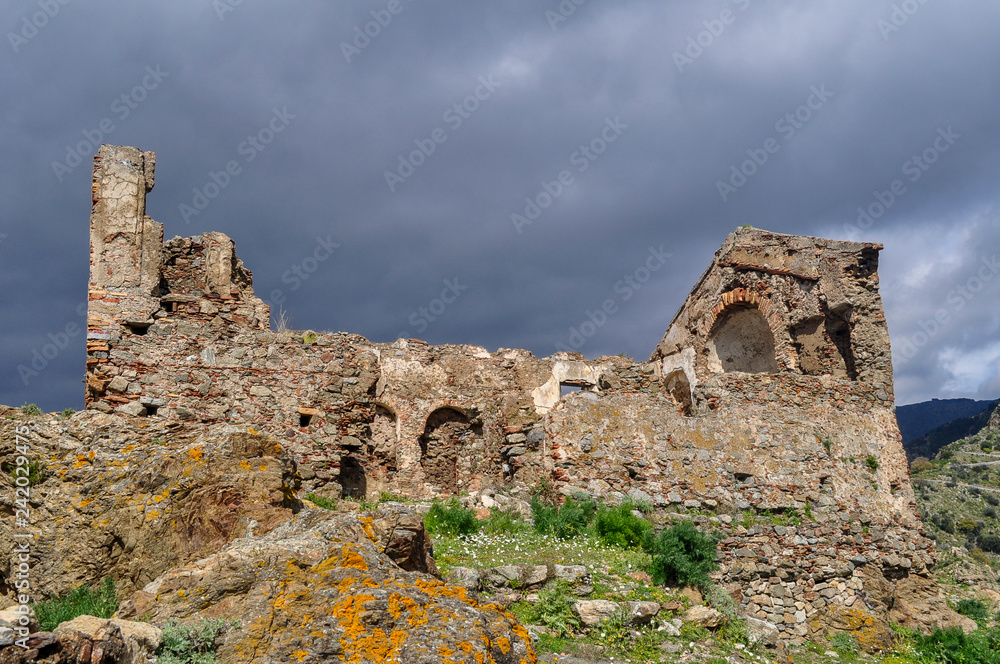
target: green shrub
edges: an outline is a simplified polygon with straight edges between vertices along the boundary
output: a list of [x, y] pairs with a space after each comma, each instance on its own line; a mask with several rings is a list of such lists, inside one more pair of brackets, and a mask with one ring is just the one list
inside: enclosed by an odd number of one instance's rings
[[[27, 469], [27, 473], [28, 486], [34, 486], [41, 483], [46, 477], [46, 472], [44, 464], [39, 459], [32, 459], [28, 461]], [[4, 462], [0, 467], [11, 476], [12, 479], [16, 481], [18, 477], [26, 477], [16, 469], [19, 467], [9, 460]], [[22, 464], [21, 468], [25, 468]]]
[[707, 589], [711, 583], [708, 573], [718, 568], [716, 560], [717, 539], [703, 534], [689, 521], [685, 520], [661, 532], [658, 537], [648, 534], [643, 544], [644, 549], [652, 556], [650, 573], [655, 583], [663, 585], [691, 585]]
[[61, 411], [61, 415], [62, 419], [68, 419], [77, 412], [71, 408], [67, 408]]
[[983, 495], [984, 500], [990, 505], [995, 506], [1000, 506], [1000, 499], [995, 494], [991, 493], [987, 493]]
[[987, 606], [981, 601], [977, 599], [963, 599], [956, 604], [955, 609], [957, 612], [978, 622], [985, 620], [989, 617], [989, 611]]
[[29, 415], [41, 415], [42, 413], [41, 409], [35, 404], [31, 403], [32, 404], [25, 404], [20, 407], [20, 411], [24, 414]]
[[40, 602], [33, 607], [41, 627], [43, 631], [51, 631], [61, 623], [83, 615], [89, 615], [100, 618], [109, 618], [117, 611], [118, 601], [114, 581], [107, 577], [96, 591], [82, 584], [65, 595]]
[[425, 518], [425, 527], [430, 534], [454, 536], [473, 534], [479, 531], [480, 525], [473, 510], [464, 507], [458, 498], [453, 496], [445, 503], [435, 500]]
[[858, 649], [857, 643], [853, 636], [845, 632], [838, 632], [828, 637], [831, 647], [837, 652], [844, 655], [857, 653]]
[[608, 546], [616, 546], [627, 549], [639, 547], [652, 528], [651, 524], [644, 519], [636, 516], [632, 511], [633, 505], [627, 502], [613, 507], [601, 507], [596, 513], [594, 521], [594, 529], [599, 540]]
[[870, 471], [874, 472], [878, 469], [879, 463], [876, 457], [872, 455], [868, 455], [865, 460], [866, 465]]
[[312, 493], [306, 494], [306, 499], [314, 503], [317, 507], [329, 510], [336, 510], [336, 500]]
[[530, 528], [529, 524], [523, 519], [519, 513], [514, 510], [503, 510], [492, 508], [489, 517], [482, 522], [481, 529], [490, 534], [514, 533], [526, 531]]
[[928, 636], [916, 635], [914, 649], [927, 661], [948, 664], [1000, 664], [1000, 633], [996, 630], [979, 630], [967, 636], [958, 626], [943, 630], [936, 630]]
[[230, 627], [239, 624], [235, 621], [231, 622], [224, 618], [204, 620], [196, 624], [181, 625], [174, 619], [168, 620], [163, 629], [161, 645], [157, 652], [157, 664], [213, 664], [217, 661], [214, 654], [219, 637]]
[[539, 593], [537, 602], [532, 604], [524, 603], [518, 604], [514, 612], [523, 623], [541, 625], [556, 633], [557, 637], [571, 635], [573, 630], [581, 628], [581, 623], [573, 611], [572, 607], [574, 600], [565, 581], [557, 580], [547, 584]]
[[1000, 554], [1000, 536], [995, 533], [989, 533], [980, 537], [979, 545], [982, 550], [991, 553]]
[[959, 520], [956, 525], [956, 528], [963, 533], [976, 533], [980, 528], [980, 524], [972, 518], [966, 517]]
[[537, 497], [532, 497], [531, 505], [536, 531], [540, 534], [552, 534], [560, 539], [569, 539], [584, 535], [596, 512], [596, 504], [590, 499], [579, 500], [569, 497], [561, 507], [544, 505]]

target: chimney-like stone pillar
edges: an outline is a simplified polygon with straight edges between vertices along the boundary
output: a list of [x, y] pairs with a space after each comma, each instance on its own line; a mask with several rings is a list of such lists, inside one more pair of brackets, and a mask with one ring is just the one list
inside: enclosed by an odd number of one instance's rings
[[90, 289], [133, 295], [156, 295], [159, 286], [163, 237], [163, 226], [145, 215], [145, 197], [154, 185], [155, 153], [141, 151], [133, 147], [102, 145], [94, 160], [93, 183], [93, 203], [90, 222], [91, 254]]

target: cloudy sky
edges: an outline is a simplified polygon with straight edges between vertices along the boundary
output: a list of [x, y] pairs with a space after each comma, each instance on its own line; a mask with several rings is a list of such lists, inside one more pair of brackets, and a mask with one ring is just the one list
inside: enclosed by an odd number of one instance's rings
[[[441, 343], [527, 348], [541, 356], [575, 345], [588, 357], [621, 353], [648, 358], [676, 309], [729, 231], [745, 223], [780, 232], [884, 242], [880, 271], [896, 362], [897, 403], [949, 397], [1000, 397], [1000, 203], [996, 186], [1000, 169], [1000, 4], [986, 0], [689, 1], [633, 0], [438, 1], [426, 0], [113, 2], [96, 0], [10, 0], [0, 11], [0, 110], [0, 404], [35, 402], [48, 410], [82, 406], [91, 160], [99, 142], [138, 146], [159, 156], [147, 213], [164, 224], [166, 237], [217, 230], [230, 234], [255, 278], [255, 290], [298, 329], [353, 331], [379, 342], [406, 336]], [[615, 310], [589, 339], [572, 334], [609, 298]]]

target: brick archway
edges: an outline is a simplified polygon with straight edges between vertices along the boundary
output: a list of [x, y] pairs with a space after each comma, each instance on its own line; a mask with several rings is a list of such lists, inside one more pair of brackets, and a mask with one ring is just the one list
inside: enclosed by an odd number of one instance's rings
[[755, 290], [737, 288], [723, 294], [702, 321], [702, 332], [704, 336], [709, 372], [716, 373], [743, 371], [749, 373], [776, 373], [788, 369], [790, 365], [788, 357], [789, 347], [783, 319], [778, 305]]

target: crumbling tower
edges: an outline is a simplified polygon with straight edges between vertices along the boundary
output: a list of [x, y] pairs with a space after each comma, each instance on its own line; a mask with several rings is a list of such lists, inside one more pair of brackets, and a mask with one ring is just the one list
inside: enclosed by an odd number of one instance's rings
[[132, 381], [142, 373], [144, 359], [131, 352], [129, 338], [144, 335], [154, 323], [170, 324], [187, 317], [203, 321], [209, 316], [220, 316], [220, 325], [238, 324], [254, 330], [269, 326], [269, 307], [253, 295], [251, 274], [236, 257], [233, 241], [222, 233], [207, 233], [191, 238], [176, 238], [164, 245], [163, 226], [146, 215], [146, 195], [155, 184], [155, 154], [130, 147], [103, 145], [94, 159], [92, 210], [90, 219], [91, 263], [88, 298], [87, 373], [86, 404], [107, 411], [124, 405], [130, 415], [146, 414], [167, 402], [160, 396], [144, 394]]

